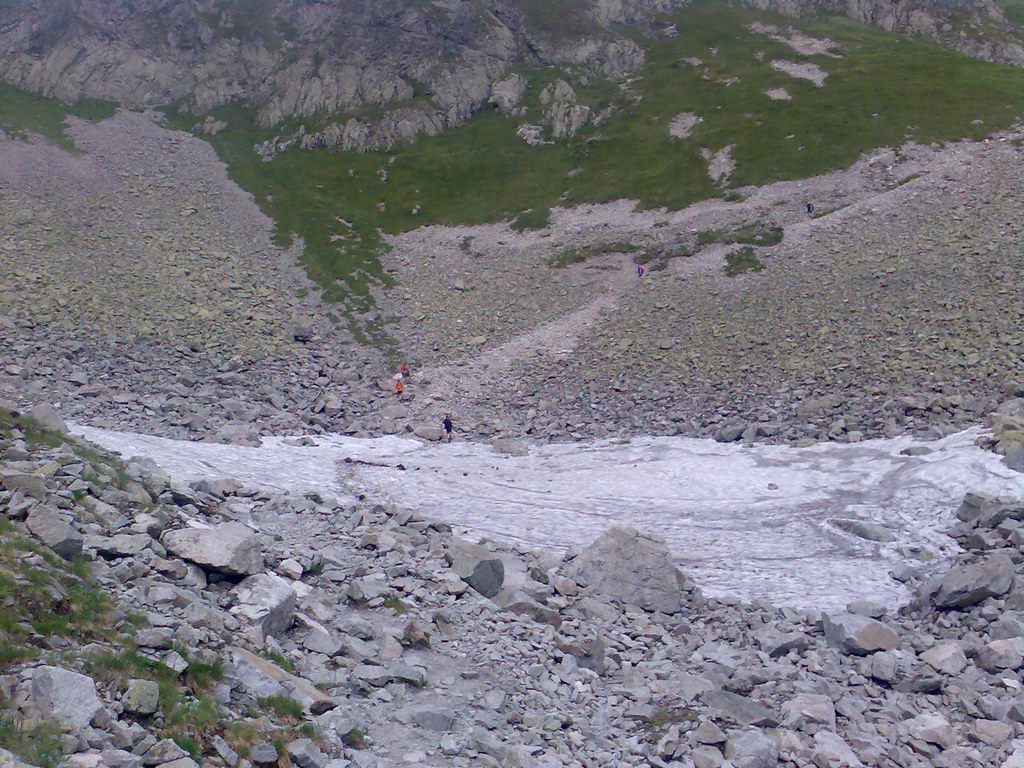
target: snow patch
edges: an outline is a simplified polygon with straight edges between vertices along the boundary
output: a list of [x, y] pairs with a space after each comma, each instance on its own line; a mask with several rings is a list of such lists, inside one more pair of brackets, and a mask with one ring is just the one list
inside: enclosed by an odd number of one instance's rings
[[[980, 430], [969, 430], [929, 444], [931, 454], [905, 457], [900, 450], [919, 443], [910, 437], [849, 444], [822, 444], [810, 447], [727, 444], [689, 438], [647, 437], [632, 440], [533, 446], [529, 457], [497, 456], [488, 445], [471, 443], [431, 444], [393, 436], [370, 439], [320, 435], [310, 447], [292, 446], [280, 437], [266, 437], [262, 448], [179, 441], [75, 426], [75, 432], [123, 456], [148, 456], [178, 481], [226, 477], [269, 490], [300, 493], [314, 490], [343, 499], [362, 493], [450, 523], [470, 535], [495, 537], [555, 551], [585, 547], [611, 525], [629, 525], [666, 538], [677, 560], [709, 594], [836, 611], [852, 599], [871, 598], [895, 606], [909, 598], [905, 588], [887, 575], [893, 567], [908, 562], [905, 553], [916, 547], [938, 557], [952, 555], [956, 544], [943, 533], [967, 490], [1024, 498], [1024, 476], [1005, 467], [998, 457], [975, 446]], [[894, 535], [892, 543], [867, 541], [834, 528], [831, 519], [863, 520], [884, 526]]]
[[686, 139], [697, 125], [703, 122], [703, 118], [692, 112], [685, 112], [675, 115], [669, 124], [668, 129], [671, 136], [678, 139]]
[[782, 59], [774, 59], [771, 63], [771, 67], [795, 78], [799, 78], [809, 80], [819, 87], [823, 86], [828, 75], [826, 71], [822, 69], [815, 64], [808, 62], [800, 63]]

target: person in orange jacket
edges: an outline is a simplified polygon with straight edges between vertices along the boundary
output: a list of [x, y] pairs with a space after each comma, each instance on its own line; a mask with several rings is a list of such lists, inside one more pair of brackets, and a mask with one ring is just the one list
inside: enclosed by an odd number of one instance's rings
[[400, 399], [402, 398], [404, 391], [404, 385], [402, 379], [397, 379], [395, 385], [395, 393], [397, 398]]

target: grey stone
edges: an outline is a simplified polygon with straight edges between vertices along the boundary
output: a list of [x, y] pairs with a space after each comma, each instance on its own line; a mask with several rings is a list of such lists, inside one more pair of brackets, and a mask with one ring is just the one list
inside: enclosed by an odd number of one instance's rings
[[156, 712], [159, 704], [159, 685], [153, 681], [138, 679], [131, 679], [128, 684], [127, 690], [122, 697], [121, 702], [126, 712], [142, 715], [148, 715]]
[[252, 763], [259, 765], [265, 765], [276, 764], [279, 758], [279, 755], [273, 743], [269, 742], [262, 742], [252, 746], [249, 751], [248, 758]]
[[649, 610], [671, 614], [681, 610], [684, 578], [673, 562], [669, 550], [662, 540], [641, 534], [632, 528], [612, 527], [563, 568], [563, 574], [594, 593]]
[[32, 670], [31, 687], [32, 704], [47, 721], [55, 723], [63, 729], [76, 733], [87, 727], [97, 715], [103, 711], [103, 705], [97, 694], [95, 682], [88, 676], [56, 666], [42, 666]]
[[812, 761], [817, 768], [863, 768], [863, 764], [847, 743], [836, 733], [826, 730], [821, 730], [814, 734], [814, 747], [812, 755]]
[[865, 655], [878, 651], [886, 651], [895, 648], [900, 638], [890, 626], [871, 618], [850, 614], [839, 614], [823, 616], [823, 627], [826, 639], [830, 645], [847, 654], [858, 655]]
[[47, 404], [37, 404], [31, 410], [28, 414], [42, 426], [47, 429], [63, 433], [67, 433], [68, 429], [66, 424], [56, 409]]
[[235, 647], [230, 649], [231, 665], [229, 671], [232, 678], [236, 680], [241, 690], [255, 698], [275, 696], [286, 696], [314, 714], [321, 714], [336, 707], [336, 702], [318, 689], [309, 681], [285, 671], [272, 662], [255, 655], [243, 649]]
[[730, 761], [734, 768], [777, 768], [779, 755], [778, 748], [773, 740], [759, 730], [748, 730], [732, 733], [727, 739], [724, 752], [726, 759]]
[[325, 768], [329, 758], [322, 752], [315, 742], [308, 738], [290, 742], [286, 746], [286, 752], [292, 762], [300, 768]]
[[813, 733], [823, 727], [834, 730], [836, 725], [836, 713], [832, 700], [827, 696], [819, 694], [802, 693], [797, 695], [782, 705], [783, 719], [783, 725], [790, 728], [801, 729]]
[[907, 722], [907, 731], [911, 736], [944, 749], [948, 749], [956, 744], [958, 740], [956, 732], [944, 717], [935, 713], [925, 713], [914, 718]]
[[529, 456], [529, 448], [522, 442], [506, 438], [498, 438], [491, 441], [492, 449], [499, 454], [521, 457]]
[[768, 707], [740, 694], [722, 690], [713, 690], [704, 693], [699, 697], [708, 710], [744, 726], [775, 727], [779, 726], [779, 720], [773, 712]]
[[297, 594], [287, 581], [276, 575], [265, 573], [247, 577], [231, 591], [238, 604], [231, 609], [231, 613], [244, 622], [258, 626], [266, 636], [278, 636], [290, 627], [294, 619], [294, 614], [297, 601]]
[[505, 584], [505, 564], [501, 557], [481, 546], [457, 539], [453, 539], [446, 553], [448, 561], [455, 573], [484, 597], [493, 598], [499, 593]]
[[979, 648], [975, 657], [975, 663], [987, 672], [994, 673], [1007, 669], [1017, 669], [1024, 665], [1024, 638], [1012, 638], [1001, 640], [995, 640], [985, 644]]
[[890, 542], [894, 540], [893, 534], [883, 526], [871, 522], [860, 520], [835, 519], [831, 521], [833, 525], [857, 537], [868, 540], [878, 542]]
[[231, 575], [248, 576], [262, 571], [264, 563], [258, 540], [254, 532], [242, 523], [231, 522], [220, 524], [211, 528], [189, 528], [164, 532], [161, 541], [170, 552], [207, 570]]
[[413, 709], [410, 713], [411, 719], [417, 725], [432, 731], [445, 732], [451, 730], [455, 720], [455, 712], [449, 708], [443, 707], [420, 706]]
[[52, 508], [40, 505], [33, 508], [26, 520], [26, 525], [32, 535], [63, 558], [70, 560], [82, 553], [83, 543], [83, 537], [58, 511]]
[[145, 766], [153, 766], [160, 765], [188, 757], [187, 753], [175, 742], [170, 739], [164, 739], [152, 745], [142, 756], [142, 761]]
[[1014, 580], [1014, 571], [1012, 562], [1006, 555], [996, 554], [984, 561], [966, 566], [955, 566], [948, 571], [939, 584], [931, 600], [937, 607], [951, 609], [965, 608], [990, 598], [1005, 594], [1012, 588]]
[[957, 675], [967, 666], [967, 659], [963, 649], [958, 641], [948, 641], [936, 645], [920, 655], [920, 659], [937, 671], [949, 675]]

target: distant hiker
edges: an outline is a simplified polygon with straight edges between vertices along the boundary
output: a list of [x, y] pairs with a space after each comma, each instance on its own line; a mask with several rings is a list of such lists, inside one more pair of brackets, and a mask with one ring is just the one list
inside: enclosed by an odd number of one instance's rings
[[453, 423], [451, 418], [449, 414], [446, 414], [444, 418], [442, 423], [446, 436], [447, 442], [451, 443], [452, 437]]
[[643, 266], [638, 264], [637, 269], [637, 274], [638, 278], [642, 278], [642, 275], [643, 277], [645, 271]]
[[395, 393], [397, 398], [400, 399], [402, 398], [404, 391], [404, 385], [401, 379], [397, 379], [395, 385]]
[[410, 375], [409, 367], [407, 363], [403, 362], [400, 367], [399, 373], [403, 379], [408, 379]]
[[806, 208], [808, 215], [813, 215], [814, 209], [814, 207], [812, 203], [808, 202], [806, 204]]

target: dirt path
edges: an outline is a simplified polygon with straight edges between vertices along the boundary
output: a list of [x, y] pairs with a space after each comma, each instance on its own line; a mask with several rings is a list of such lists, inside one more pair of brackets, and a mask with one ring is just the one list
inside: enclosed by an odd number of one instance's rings
[[513, 337], [507, 341], [468, 360], [455, 364], [423, 368], [415, 378], [425, 383], [420, 399], [428, 406], [436, 410], [441, 406], [447, 411], [459, 411], [473, 401], [514, 363], [541, 356], [557, 359], [571, 354], [581, 336], [595, 324], [603, 313], [614, 309], [626, 292], [637, 286], [638, 279], [632, 259], [626, 255], [617, 255], [607, 273], [604, 291], [583, 307], [554, 321]]

